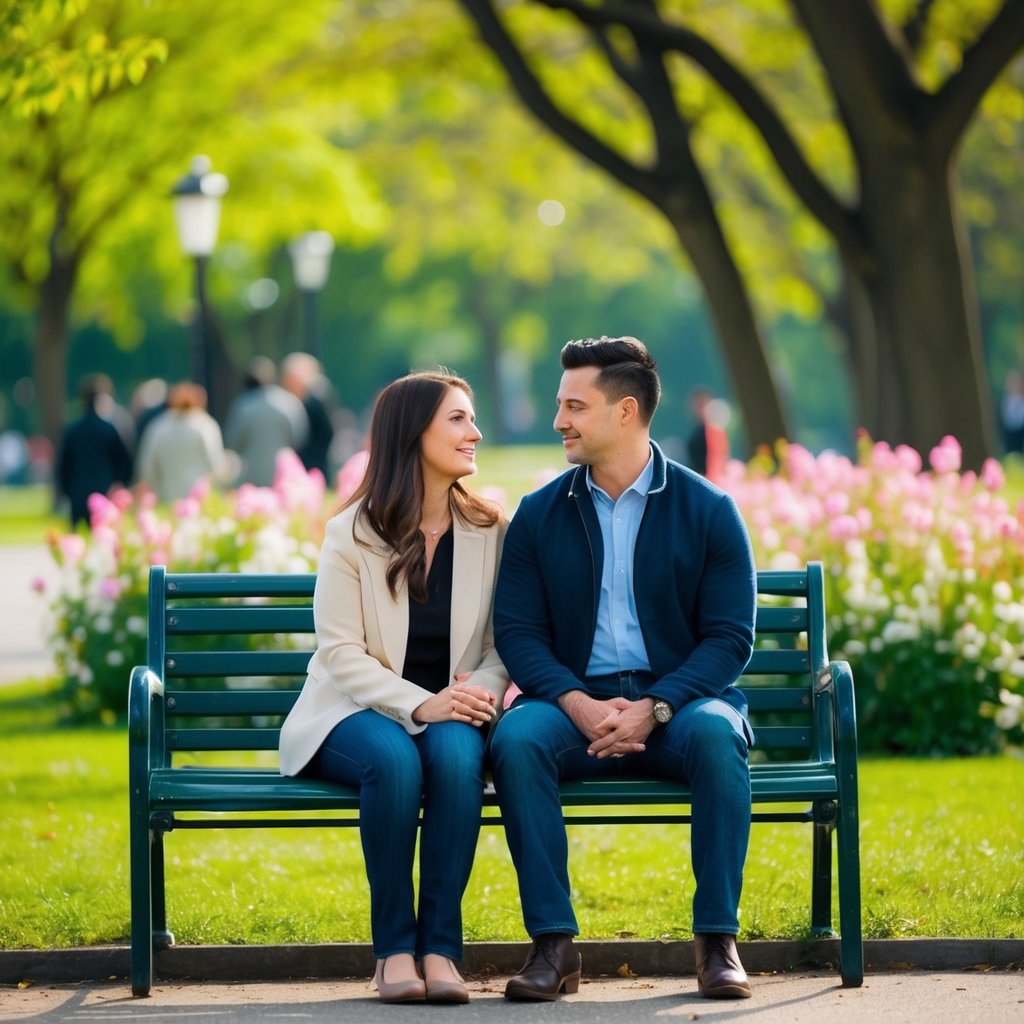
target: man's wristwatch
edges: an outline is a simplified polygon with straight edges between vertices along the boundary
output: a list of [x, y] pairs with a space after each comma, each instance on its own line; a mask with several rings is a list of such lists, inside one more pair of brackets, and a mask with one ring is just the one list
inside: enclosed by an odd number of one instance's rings
[[656, 723], [660, 725], [667, 724], [672, 718], [674, 714], [674, 710], [671, 704], [664, 700], [659, 699], [655, 701], [652, 711], [653, 717]]

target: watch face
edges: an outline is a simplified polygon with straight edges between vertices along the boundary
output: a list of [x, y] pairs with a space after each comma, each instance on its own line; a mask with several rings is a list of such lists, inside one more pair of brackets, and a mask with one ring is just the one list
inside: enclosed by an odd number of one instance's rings
[[673, 710], [670, 704], [664, 701], [659, 701], [654, 704], [653, 711], [653, 715], [656, 721], [662, 724], [667, 723], [673, 716]]

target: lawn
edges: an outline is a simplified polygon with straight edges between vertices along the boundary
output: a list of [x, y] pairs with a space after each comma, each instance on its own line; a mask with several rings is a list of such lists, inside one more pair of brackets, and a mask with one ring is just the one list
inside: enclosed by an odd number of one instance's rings
[[[0, 718], [6, 723], [4, 755], [0, 770], [4, 828], [0, 832], [0, 948], [48, 948], [126, 941], [129, 923], [126, 736], [117, 728], [62, 729], [55, 725], [56, 703], [34, 684], [0, 690]], [[865, 935], [869, 937], [1021, 937], [1024, 918], [1024, 762], [1007, 756], [962, 760], [866, 760], [861, 770], [862, 860]], [[167, 839], [170, 926], [181, 943], [254, 943], [368, 941], [368, 896], [356, 829], [279, 829], [172, 833]], [[580, 826], [570, 830], [575, 901], [584, 937], [688, 938], [692, 889], [685, 827]], [[757, 825], [753, 831], [741, 910], [742, 938], [798, 938], [807, 932], [810, 829], [791, 825]], [[465, 931], [469, 940], [522, 940], [515, 877], [500, 828], [484, 828], [465, 906]]]
[[18, 487], [0, 487], [0, 544], [22, 544], [41, 543], [49, 529], [68, 530], [67, 519], [53, 514], [53, 493], [51, 488], [41, 485]]

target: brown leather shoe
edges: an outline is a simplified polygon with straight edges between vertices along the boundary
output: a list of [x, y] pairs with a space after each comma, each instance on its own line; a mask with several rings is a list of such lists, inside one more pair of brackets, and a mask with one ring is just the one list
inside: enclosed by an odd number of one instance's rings
[[747, 977], [739, 958], [734, 935], [728, 934], [705, 933], [695, 933], [694, 938], [699, 992], [707, 998], [750, 998], [751, 991]]
[[563, 990], [566, 994], [574, 994], [578, 991], [581, 974], [581, 955], [573, 944], [573, 935], [566, 933], [547, 933], [535, 937], [524, 965], [520, 972], [509, 980], [505, 990], [505, 998], [518, 1001], [529, 1000], [554, 1001]]

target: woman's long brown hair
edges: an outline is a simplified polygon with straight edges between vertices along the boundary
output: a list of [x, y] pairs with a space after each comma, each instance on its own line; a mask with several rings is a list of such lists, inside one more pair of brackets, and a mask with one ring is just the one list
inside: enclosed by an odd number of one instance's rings
[[[394, 550], [387, 571], [387, 583], [392, 596], [396, 597], [400, 582], [405, 580], [411, 598], [420, 602], [427, 601], [425, 539], [420, 529], [424, 491], [421, 457], [421, 439], [450, 388], [459, 388], [473, 401], [472, 389], [466, 381], [444, 369], [410, 373], [386, 386], [377, 398], [370, 428], [368, 464], [363, 481], [342, 508], [360, 503], [359, 515], [378, 536]], [[464, 488], [460, 481], [454, 481], [449, 492], [453, 513], [468, 525], [492, 526], [500, 518], [497, 508]]]

